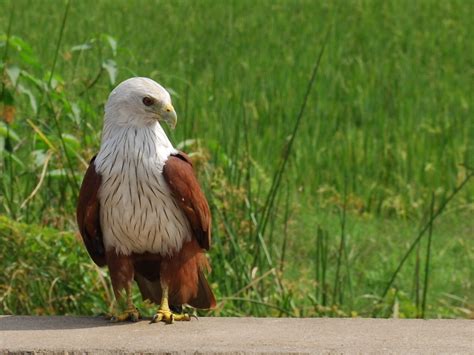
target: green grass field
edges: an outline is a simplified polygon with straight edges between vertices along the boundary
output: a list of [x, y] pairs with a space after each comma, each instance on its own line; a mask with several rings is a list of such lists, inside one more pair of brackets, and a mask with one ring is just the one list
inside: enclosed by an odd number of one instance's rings
[[[78, 241], [74, 213], [79, 185], [88, 161], [99, 148], [103, 106], [112, 87], [130, 76], [149, 76], [169, 88], [178, 116], [177, 130], [169, 132], [173, 142], [191, 154], [212, 207], [214, 221], [211, 280], [220, 302], [213, 315], [297, 316], [474, 317], [472, 265], [474, 261], [473, 140], [473, 41], [469, 39], [474, 30], [471, 1], [137, 1], [0, 1], [0, 185], [0, 313], [33, 314], [95, 314], [107, 311], [111, 291], [106, 271], [97, 270]], [[289, 144], [313, 68], [324, 44], [324, 52], [293, 146]]]

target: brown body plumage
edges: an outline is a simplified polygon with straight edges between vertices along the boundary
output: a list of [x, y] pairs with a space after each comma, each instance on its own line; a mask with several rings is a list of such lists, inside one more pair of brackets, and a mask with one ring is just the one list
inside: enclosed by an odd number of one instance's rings
[[[77, 222], [86, 247], [91, 257], [98, 266], [108, 266], [117, 299], [125, 289], [131, 313], [131, 283], [135, 279], [143, 297], [158, 304], [166, 302], [176, 306], [188, 304], [196, 308], [214, 308], [215, 300], [204, 274], [210, 268], [204, 251], [210, 248], [211, 217], [208, 204], [194, 173], [191, 161], [185, 154], [174, 149], [157, 122], [147, 121], [149, 110], [144, 110], [143, 122], [134, 118], [124, 124], [120, 115], [129, 108], [124, 104], [131, 102], [127, 91], [136, 91], [137, 84], [141, 90], [138, 95], [146, 95], [142, 102], [147, 106], [150, 101], [159, 101], [158, 95], [164, 95], [154, 82], [142, 81], [150, 79], [134, 78], [122, 84], [112, 93], [107, 107], [101, 151], [91, 161], [82, 184], [77, 209]], [[170, 103], [163, 102], [155, 111], [164, 110], [161, 106], [172, 107]], [[107, 121], [107, 114], [119, 116]], [[125, 139], [116, 139], [120, 135]], [[125, 96], [128, 101], [120, 97]]]

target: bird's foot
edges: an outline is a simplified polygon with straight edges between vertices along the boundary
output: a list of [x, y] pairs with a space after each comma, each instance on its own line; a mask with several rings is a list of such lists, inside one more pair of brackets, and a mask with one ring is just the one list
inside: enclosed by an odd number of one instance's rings
[[122, 313], [117, 315], [113, 315], [110, 317], [110, 321], [113, 322], [122, 322], [126, 321], [137, 322], [141, 317], [141, 316], [137, 308], [133, 307], [126, 310]]
[[188, 313], [178, 314], [172, 312], [168, 309], [162, 309], [160, 308], [153, 317], [150, 323], [164, 322], [168, 324], [172, 324], [175, 321], [190, 321], [191, 318]]

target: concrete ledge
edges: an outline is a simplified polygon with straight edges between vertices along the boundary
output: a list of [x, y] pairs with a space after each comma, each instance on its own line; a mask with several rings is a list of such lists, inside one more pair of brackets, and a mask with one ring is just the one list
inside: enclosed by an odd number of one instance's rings
[[382, 319], [335, 319], [321, 318], [317, 319], [233, 318], [202, 318], [188, 322], [178, 322], [172, 325], [158, 324], [148, 324], [148, 320], [135, 323], [112, 324], [100, 318], [82, 317], [50, 317], [0, 316], [0, 353], [38, 352], [69, 353], [175, 353], [239, 354], [246, 353], [381, 353], [474, 353], [474, 322], [467, 320], [404, 320]]

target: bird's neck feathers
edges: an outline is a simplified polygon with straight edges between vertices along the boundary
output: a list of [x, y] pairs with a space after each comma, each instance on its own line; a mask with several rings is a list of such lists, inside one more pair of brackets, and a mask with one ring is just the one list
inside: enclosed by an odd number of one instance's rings
[[101, 146], [100, 150], [95, 161], [96, 169], [101, 173], [110, 172], [114, 167], [110, 164], [121, 165], [123, 161], [130, 161], [141, 162], [150, 161], [161, 169], [164, 164], [170, 155], [177, 152], [170, 141], [160, 124], [156, 121], [145, 125], [123, 124], [120, 121], [107, 119], [106, 113], [102, 135]]
[[121, 119], [120, 116], [110, 117], [110, 113], [106, 112], [104, 120], [104, 124], [102, 134], [102, 145], [109, 140], [115, 140], [125, 134], [133, 134], [134, 138], [138, 134], [144, 134], [144, 139], [157, 145], [164, 148], [173, 147], [165, 132], [159, 123], [155, 120], [146, 120], [141, 117], [133, 118], [125, 118]]

